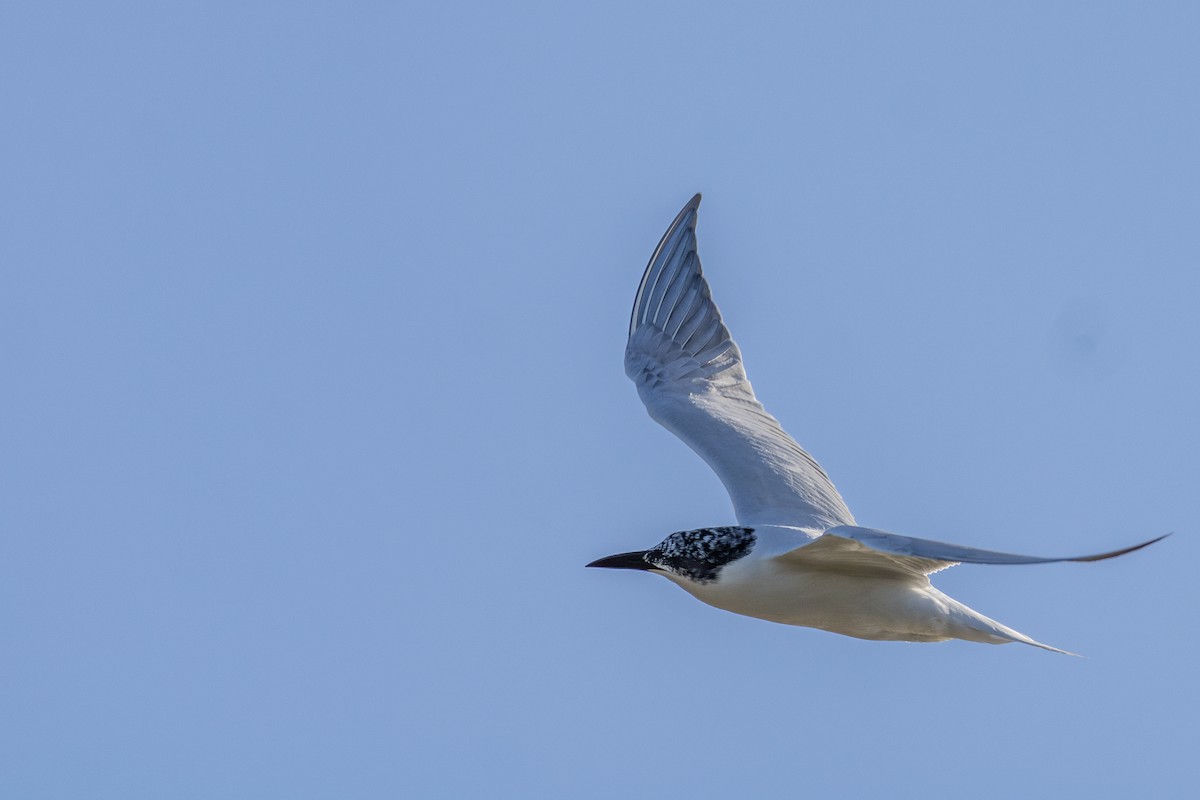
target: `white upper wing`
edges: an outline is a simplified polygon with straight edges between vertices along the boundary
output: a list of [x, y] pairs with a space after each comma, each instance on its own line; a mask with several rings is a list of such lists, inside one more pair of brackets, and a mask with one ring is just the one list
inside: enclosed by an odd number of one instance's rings
[[818, 464], [781, 427], [757, 400], [744, 371], [740, 352], [723, 323], [702, 273], [694, 235], [701, 196], [697, 194], [680, 212], [657, 247], [642, 278], [634, 304], [624, 365], [651, 417], [680, 438], [709, 464], [724, 484], [732, 500], [739, 524], [784, 525], [821, 531], [836, 525], [854, 525], [854, 520], [837, 490]]

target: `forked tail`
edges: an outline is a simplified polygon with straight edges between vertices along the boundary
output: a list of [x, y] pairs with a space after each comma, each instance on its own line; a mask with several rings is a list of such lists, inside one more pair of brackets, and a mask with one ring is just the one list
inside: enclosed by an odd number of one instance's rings
[[989, 618], [958, 602], [944, 595], [953, 605], [952, 614], [962, 627], [959, 632], [958, 638], [974, 641], [995, 644], [1004, 644], [1013, 642], [1022, 643], [1053, 652], [1078, 657], [1083, 657], [1078, 654], [1045, 644]]

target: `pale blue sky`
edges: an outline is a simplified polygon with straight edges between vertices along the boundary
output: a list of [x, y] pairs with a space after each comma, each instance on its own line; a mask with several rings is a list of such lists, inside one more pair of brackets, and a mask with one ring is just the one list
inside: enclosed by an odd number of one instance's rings
[[[0, 796], [16, 798], [672, 797], [1183, 796], [1196, 782], [1200, 404], [1200, 10], [1188, 3], [677, 3], [193, 4], [7, 4], [0, 12], [0, 376]], [[1018, 646], [873, 644], [711, 610], [653, 576], [582, 569], [594, 557], [651, 545], [673, 530], [733, 522], [726, 495], [701, 460], [647, 418], [621, 365], [628, 310], [645, 261], [674, 213], [696, 190], [705, 192], [698, 237], [708, 276], [762, 400], [829, 471], [861, 523], [918, 536], [1052, 556], [1101, 550], [1176, 531], [1153, 549], [1107, 563], [1021, 568], [962, 567], [937, 576], [939, 587], [1035, 638], [1088, 655], [1082, 661]]]

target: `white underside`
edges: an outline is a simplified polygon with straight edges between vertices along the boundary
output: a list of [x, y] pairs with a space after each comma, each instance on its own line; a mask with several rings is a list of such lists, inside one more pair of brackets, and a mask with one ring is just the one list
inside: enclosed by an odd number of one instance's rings
[[774, 558], [770, 532], [759, 529], [769, 539], [748, 556], [725, 567], [716, 581], [703, 584], [665, 573], [661, 573], [706, 604], [739, 614], [784, 624], [820, 629], [861, 639], [924, 642], [933, 642], [955, 639], [994, 644], [1019, 642], [1058, 652], [1065, 652], [1038, 642], [979, 613], [934, 588], [925, 576], [850, 574], [800, 566], [786, 558]]

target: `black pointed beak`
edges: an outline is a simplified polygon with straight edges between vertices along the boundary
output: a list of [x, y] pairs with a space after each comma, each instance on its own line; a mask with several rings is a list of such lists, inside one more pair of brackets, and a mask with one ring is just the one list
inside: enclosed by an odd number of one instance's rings
[[647, 551], [634, 551], [601, 558], [586, 565], [588, 567], [619, 569], [650, 570], [656, 568], [644, 559]]

